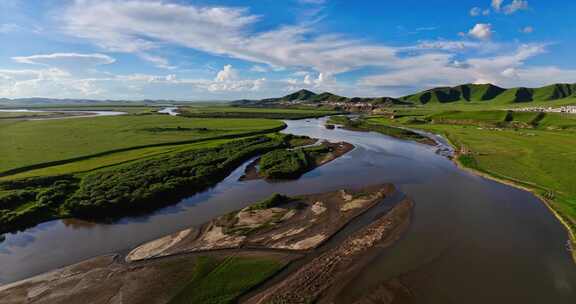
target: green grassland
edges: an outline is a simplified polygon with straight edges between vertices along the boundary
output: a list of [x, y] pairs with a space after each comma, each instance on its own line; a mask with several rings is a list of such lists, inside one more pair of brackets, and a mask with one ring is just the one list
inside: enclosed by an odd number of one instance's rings
[[212, 148], [231, 141], [235, 139], [209, 139], [198, 143], [157, 146], [124, 151], [87, 158], [75, 161], [67, 162], [59, 165], [55, 165], [41, 168], [23, 171], [24, 172], [2, 177], [0, 177], [0, 182], [7, 180], [40, 177], [81, 173], [109, 167], [117, 165], [145, 159], [154, 156], [167, 156], [171, 154], [189, 150]]
[[0, 119], [8, 119], [29, 118], [40, 118], [53, 115], [56, 113], [54, 112], [0, 112]]
[[200, 257], [197, 262], [193, 274], [187, 283], [169, 303], [171, 304], [190, 303], [222, 304], [235, 303], [236, 299], [251, 288], [264, 281], [282, 268], [282, 263], [273, 259], [265, 258], [254, 258], [228, 257], [222, 260], [211, 257]]
[[29, 227], [46, 220], [70, 216], [95, 219], [117, 217], [127, 214], [138, 213], [154, 209], [175, 202], [184, 197], [203, 190], [219, 182], [238, 166], [252, 157], [272, 150], [291, 147], [292, 136], [279, 134], [272, 134], [248, 137], [224, 142], [219, 140], [188, 147], [182, 146], [177, 150], [138, 160], [99, 168], [83, 173], [45, 176], [28, 178], [6, 179], [0, 182], [0, 233]]
[[409, 110], [402, 110], [402, 114], [397, 117], [372, 117], [367, 119], [370, 123], [391, 126], [402, 126], [421, 129], [441, 134], [447, 137], [460, 152], [458, 161], [464, 166], [503, 180], [509, 181], [530, 189], [550, 201], [553, 208], [566, 220], [568, 226], [576, 232], [576, 158], [576, 115], [552, 113], [541, 114], [537, 113], [510, 113], [506, 111], [467, 111], [429, 112], [425, 114], [418, 110], [412, 118]]
[[298, 119], [318, 117], [336, 114], [339, 112], [312, 108], [285, 108], [263, 107], [245, 107], [223, 106], [189, 106], [181, 109], [182, 116], [191, 117], [226, 118], [258, 118], [281, 119]]
[[281, 127], [283, 122], [264, 119], [214, 119], [200, 118], [190, 119], [183, 117], [170, 117], [166, 115], [129, 115], [125, 116], [100, 117], [76, 119], [29, 121], [0, 121], [0, 151], [2, 151], [2, 161], [0, 165], [0, 173], [12, 169], [44, 163], [88, 156], [110, 151], [138, 147], [179, 142], [183, 143], [225, 136], [234, 136], [248, 133], [268, 130]]

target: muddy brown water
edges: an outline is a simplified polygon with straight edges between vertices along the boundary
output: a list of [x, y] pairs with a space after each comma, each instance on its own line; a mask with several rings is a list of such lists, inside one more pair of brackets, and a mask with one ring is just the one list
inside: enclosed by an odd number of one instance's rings
[[237, 209], [276, 192], [294, 195], [331, 191], [347, 187], [391, 182], [395, 184], [401, 192], [413, 198], [416, 204], [411, 227], [404, 237], [391, 248], [384, 249], [350, 285], [343, 289], [339, 298], [341, 303], [349, 303], [385, 281], [406, 273], [416, 274], [413, 292], [415, 303], [576, 303], [576, 268], [566, 248], [567, 234], [563, 227], [541, 202], [530, 193], [477, 176], [457, 168], [451, 161], [437, 153], [437, 148], [395, 139], [371, 132], [356, 132], [339, 129], [329, 130], [323, 127], [325, 118], [295, 121], [287, 121], [288, 127], [284, 132], [337, 141], [346, 141], [355, 145], [356, 149], [344, 156], [305, 175], [297, 181], [270, 183], [261, 180], [238, 182], [247, 162], [214, 188], [149, 215], [127, 218], [111, 224], [97, 224], [74, 220], [51, 221], [19, 233], [7, 235], [5, 241], [0, 244], [0, 283], [8, 283], [102, 254], [125, 251], [142, 243], [191, 226], [200, 224], [212, 218]]

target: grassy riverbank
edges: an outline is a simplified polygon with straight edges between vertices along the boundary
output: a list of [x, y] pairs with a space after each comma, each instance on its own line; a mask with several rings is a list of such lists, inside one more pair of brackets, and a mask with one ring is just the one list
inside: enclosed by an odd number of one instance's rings
[[410, 116], [410, 111], [403, 111], [401, 115], [381, 117], [372, 117], [367, 119], [368, 123], [389, 126], [402, 126], [421, 129], [441, 134], [448, 138], [458, 151], [457, 161], [463, 166], [494, 178], [508, 182], [530, 190], [545, 200], [558, 214], [572, 233], [576, 232], [576, 185], [574, 181], [576, 177], [576, 137], [575, 126], [576, 116], [550, 113], [543, 115], [536, 113], [510, 113], [506, 111], [458, 111], [427, 113], [420, 112]]

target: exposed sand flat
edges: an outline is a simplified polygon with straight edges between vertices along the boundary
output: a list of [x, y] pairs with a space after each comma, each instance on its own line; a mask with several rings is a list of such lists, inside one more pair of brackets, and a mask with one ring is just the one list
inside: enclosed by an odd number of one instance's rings
[[336, 296], [341, 286], [352, 279], [354, 272], [366, 266], [369, 261], [367, 258], [370, 252], [376, 245], [383, 246], [388, 246], [398, 239], [409, 226], [413, 205], [412, 200], [406, 199], [397, 205], [385, 215], [345, 239], [342, 243], [318, 256], [282, 281], [248, 300], [247, 303], [316, 303], [320, 294], [324, 295], [319, 303], [333, 303]]
[[320, 234], [318, 234], [296, 242], [297, 243], [287, 244], [275, 244], [271, 246], [274, 248], [284, 249], [299, 250], [306, 250], [311, 249], [317, 247], [320, 243], [326, 239], [326, 235]]
[[243, 242], [246, 237], [244, 236], [237, 236], [224, 233], [224, 228], [220, 226], [211, 226], [211, 228], [202, 236], [201, 240], [203, 244], [198, 247], [197, 250], [204, 250], [226, 248], [234, 248], [239, 246]]
[[301, 228], [297, 228], [291, 229], [285, 232], [279, 233], [278, 233], [270, 238], [273, 240], [277, 240], [288, 237], [296, 235], [306, 230], [307, 228], [308, 227], [303, 227]]
[[192, 229], [187, 229], [175, 234], [166, 236], [138, 247], [131, 251], [126, 257], [126, 261], [132, 261], [150, 258], [160, 254], [165, 251], [191, 234]]
[[311, 210], [315, 215], [319, 215], [325, 212], [327, 209], [323, 203], [319, 201], [317, 202], [315, 202], [313, 206], [312, 204]]
[[248, 210], [244, 209], [236, 215], [237, 219], [238, 219], [236, 225], [239, 226], [257, 226], [269, 221], [273, 220], [277, 215], [287, 213], [287, 210], [282, 208], [268, 208], [270, 209], [258, 210]]
[[307, 195], [292, 199], [288, 202], [270, 208], [262, 209], [247, 207], [237, 212], [222, 216], [204, 225], [199, 230], [199, 234], [195, 237], [189, 237], [189, 233], [177, 234], [143, 245], [143, 248], [134, 250], [132, 256], [137, 253], [142, 256], [149, 252], [158, 255], [175, 254], [179, 252], [190, 252], [217, 249], [242, 248], [270, 248], [294, 250], [309, 250], [317, 247], [339, 230], [353, 218], [379, 202], [395, 190], [392, 185], [378, 185], [355, 190], [344, 190], [312, 195]]

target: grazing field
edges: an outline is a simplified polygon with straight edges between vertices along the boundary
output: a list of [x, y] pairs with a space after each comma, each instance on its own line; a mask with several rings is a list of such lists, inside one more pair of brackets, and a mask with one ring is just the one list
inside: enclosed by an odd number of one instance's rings
[[129, 115], [125, 116], [101, 117], [63, 120], [25, 121], [0, 121], [0, 151], [2, 151], [2, 161], [0, 165], [0, 173], [16, 168], [93, 155], [110, 151], [142, 146], [202, 140], [224, 136], [231, 136], [273, 129], [282, 127], [283, 122], [264, 119], [215, 119], [172, 117], [165, 115]]
[[252, 287], [265, 280], [281, 269], [282, 263], [271, 259], [257, 258], [226, 257], [222, 262], [212, 257], [202, 257], [198, 259], [194, 274], [182, 291], [169, 302], [170, 304], [199, 303], [226, 304], [235, 302], [235, 299]]
[[[567, 221], [567, 225], [576, 231], [576, 163], [576, 134], [570, 131], [576, 121], [576, 115], [572, 115], [549, 113], [538, 116], [538, 113], [513, 113], [514, 118], [512, 122], [530, 122], [523, 128], [519, 128], [517, 124], [503, 125], [499, 128], [485, 128], [472, 121], [469, 125], [444, 123], [431, 123], [409, 124], [406, 120], [392, 119], [384, 117], [375, 117], [367, 119], [370, 123], [386, 125], [399, 125], [422, 129], [445, 135], [456, 147], [459, 151], [459, 162], [464, 166], [487, 174], [531, 189], [551, 202], [553, 208], [557, 210]], [[495, 117], [492, 112], [480, 115], [474, 112], [459, 115], [472, 118], [487, 117]], [[431, 115], [444, 117], [454, 115], [449, 113]]]
[[436, 123], [468, 124], [472, 123], [485, 124], [494, 124], [505, 122], [507, 119], [507, 111], [449, 111], [447, 112], [436, 113], [428, 116], [427, 118], [432, 121]]
[[203, 107], [197, 106], [193, 107], [189, 106], [181, 109], [182, 116], [191, 117], [226, 118], [258, 118], [281, 119], [298, 119], [318, 117], [336, 114], [339, 113], [335, 111], [309, 108], [267, 108], [245, 107], [219, 106], [207, 106]]

